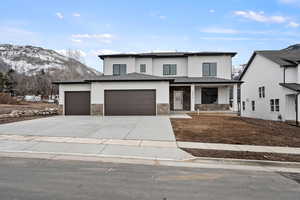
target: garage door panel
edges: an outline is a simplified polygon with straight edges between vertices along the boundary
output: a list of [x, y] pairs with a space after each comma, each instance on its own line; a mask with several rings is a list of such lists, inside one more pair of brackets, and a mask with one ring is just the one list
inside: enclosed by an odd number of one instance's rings
[[156, 113], [156, 103], [155, 90], [106, 90], [105, 93], [105, 115], [155, 115]]
[[90, 92], [88, 91], [67, 91], [69, 92], [65, 92], [65, 115], [90, 115]]

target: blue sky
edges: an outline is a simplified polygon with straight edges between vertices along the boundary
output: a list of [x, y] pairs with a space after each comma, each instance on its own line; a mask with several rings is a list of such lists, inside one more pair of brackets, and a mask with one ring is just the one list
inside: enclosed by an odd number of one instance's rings
[[271, 49], [280, 49], [296, 43], [300, 43], [300, 0], [228, 0], [224, 1], [218, 0], [136, 0], [72, 0], [53, 0], [49, 1], [33, 0], [11, 0], [0, 2], [0, 43], [9, 43], [21, 45], [34, 45], [57, 50], [61, 52], [67, 49], [80, 50], [87, 65], [102, 71], [102, 63], [96, 56], [101, 53], [127, 52], [172, 51], [234, 51], [239, 53], [233, 60], [234, 65], [246, 63], [254, 50]]

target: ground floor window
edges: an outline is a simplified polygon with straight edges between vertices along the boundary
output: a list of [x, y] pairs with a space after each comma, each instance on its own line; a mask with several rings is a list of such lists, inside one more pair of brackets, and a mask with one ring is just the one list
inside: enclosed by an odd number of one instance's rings
[[279, 112], [280, 110], [279, 99], [271, 99], [270, 102], [271, 111], [274, 112], [274, 111]]
[[252, 111], [255, 111], [255, 101], [252, 101]]
[[202, 104], [217, 104], [218, 102], [218, 88], [202, 88], [201, 93], [201, 100]]
[[242, 109], [245, 110], [245, 101], [243, 101], [242, 104]]

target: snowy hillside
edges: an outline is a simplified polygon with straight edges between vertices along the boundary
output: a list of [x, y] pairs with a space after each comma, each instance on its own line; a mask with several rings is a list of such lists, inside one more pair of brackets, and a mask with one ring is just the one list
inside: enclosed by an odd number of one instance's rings
[[60, 72], [64, 73], [64, 77], [71, 78], [75, 78], [91, 77], [102, 74], [93, 69], [88, 67], [80, 62], [72, 58], [69, 58], [60, 54], [53, 50], [38, 47], [30, 46], [20, 46], [5, 44], [0, 45], [0, 68], [9, 67], [20, 73], [24, 73], [27, 75], [33, 75], [43, 70], [50, 73]]

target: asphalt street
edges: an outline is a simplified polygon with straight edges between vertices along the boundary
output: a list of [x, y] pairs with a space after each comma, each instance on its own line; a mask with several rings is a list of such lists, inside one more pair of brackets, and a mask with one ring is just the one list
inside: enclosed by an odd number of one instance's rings
[[275, 173], [239, 170], [205, 169], [186, 168], [122, 164], [96, 162], [68, 161], [37, 159], [9, 158], [0, 158], [0, 199], [7, 200], [23, 200], [70, 199], [74, 200], [81, 199], [87, 200], [98, 199], [110, 200], [145, 199], [171, 200], [196, 199], [217, 199], [228, 200], [241, 199], [245, 200], [256, 199], [273, 200], [280, 199], [291, 200], [300, 199], [300, 174]]

